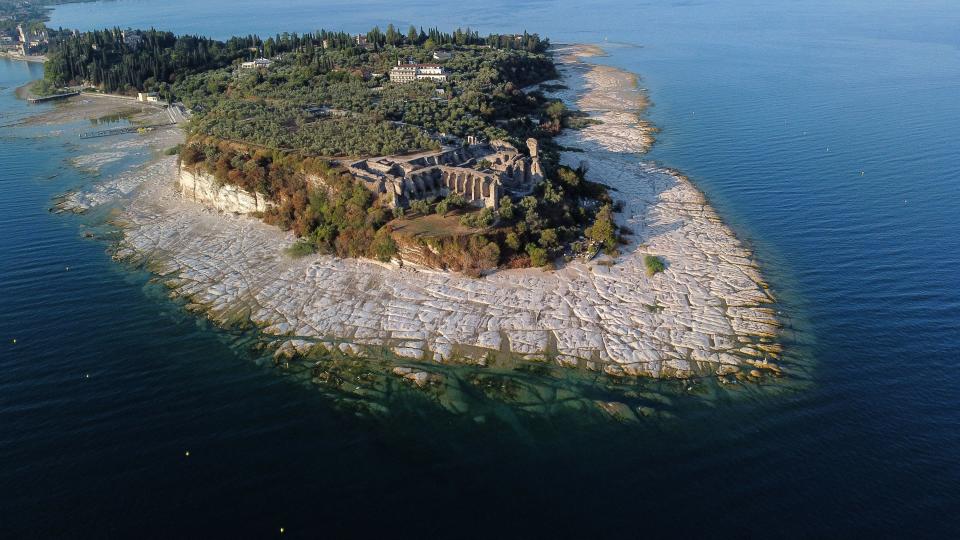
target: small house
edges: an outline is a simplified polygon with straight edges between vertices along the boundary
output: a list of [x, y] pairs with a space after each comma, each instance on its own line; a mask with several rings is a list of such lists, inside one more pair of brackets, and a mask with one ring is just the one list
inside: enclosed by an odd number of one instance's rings
[[241, 69], [253, 69], [268, 68], [274, 63], [270, 60], [262, 57], [254, 60], [241, 63]]

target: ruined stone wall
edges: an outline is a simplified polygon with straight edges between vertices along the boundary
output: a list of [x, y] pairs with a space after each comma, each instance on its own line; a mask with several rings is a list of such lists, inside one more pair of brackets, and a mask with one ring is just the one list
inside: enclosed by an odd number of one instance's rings
[[[390, 206], [404, 206], [413, 201], [447, 196], [452, 193], [460, 194], [470, 203], [478, 207], [498, 208], [502, 195], [523, 196], [531, 192], [543, 178], [539, 160], [536, 139], [528, 139], [527, 144], [532, 157], [527, 157], [506, 141], [496, 140], [486, 144], [448, 150], [422, 156], [406, 161], [383, 158], [377, 161], [362, 160], [348, 165], [348, 170], [369, 189], [379, 194], [384, 194]], [[484, 160], [489, 163], [490, 170], [480, 172], [469, 167], [478, 160]]]
[[502, 191], [498, 179], [490, 175], [469, 169], [457, 167], [436, 166], [410, 173], [406, 178], [397, 180], [395, 190], [397, 195], [405, 198], [409, 201], [441, 197], [454, 193], [461, 195], [471, 204], [482, 207], [497, 208]]

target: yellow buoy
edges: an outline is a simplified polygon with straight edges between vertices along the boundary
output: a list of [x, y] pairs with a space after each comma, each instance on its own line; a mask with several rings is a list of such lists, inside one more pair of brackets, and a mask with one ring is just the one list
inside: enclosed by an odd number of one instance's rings
[[190, 452], [188, 451], [186, 451], [185, 454], [186, 457], [189, 457], [190, 456]]

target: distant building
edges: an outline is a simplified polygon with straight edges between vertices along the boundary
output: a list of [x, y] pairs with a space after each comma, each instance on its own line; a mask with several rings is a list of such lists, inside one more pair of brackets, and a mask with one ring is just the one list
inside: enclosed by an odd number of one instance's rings
[[137, 100], [141, 102], [149, 102], [154, 103], [159, 102], [159, 97], [157, 92], [139, 92], [137, 95]]
[[323, 105], [319, 106], [311, 106], [304, 108], [305, 112], [316, 118], [327, 117], [346, 117], [350, 115], [350, 112], [346, 110], [338, 109]]
[[417, 80], [430, 80], [436, 82], [447, 82], [449, 78], [448, 74], [442, 66], [435, 64], [401, 64], [398, 60], [398, 65], [392, 68], [389, 75], [391, 82], [398, 83], [405, 83]]
[[21, 25], [17, 25], [16, 29], [19, 40], [18, 47], [20, 54], [25, 56], [43, 52], [48, 41], [46, 31], [42, 29], [27, 30]]
[[434, 51], [433, 55], [433, 59], [439, 61], [443, 61], [448, 60], [453, 57], [451, 52], [438, 50], [439, 51]]
[[249, 69], [268, 68], [274, 63], [270, 60], [265, 58], [259, 58], [254, 60], [241, 63], [241, 69]]
[[131, 49], [135, 50], [141, 46], [143, 41], [143, 35], [138, 31], [128, 29], [123, 31], [122, 32], [122, 37], [125, 44]]

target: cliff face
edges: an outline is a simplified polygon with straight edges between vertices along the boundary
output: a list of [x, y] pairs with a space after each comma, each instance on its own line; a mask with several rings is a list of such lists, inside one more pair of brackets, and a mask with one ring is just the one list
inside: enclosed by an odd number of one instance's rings
[[233, 185], [220, 185], [212, 175], [204, 172], [194, 172], [180, 165], [178, 180], [178, 188], [184, 197], [219, 211], [246, 214], [257, 212], [265, 212], [273, 203], [266, 200], [264, 195], [257, 193], [251, 193]]
[[437, 252], [433, 251], [425, 244], [411, 239], [403, 235], [395, 234], [392, 236], [398, 248], [397, 257], [404, 262], [430, 268], [442, 269], [440, 264], [437, 261]]

